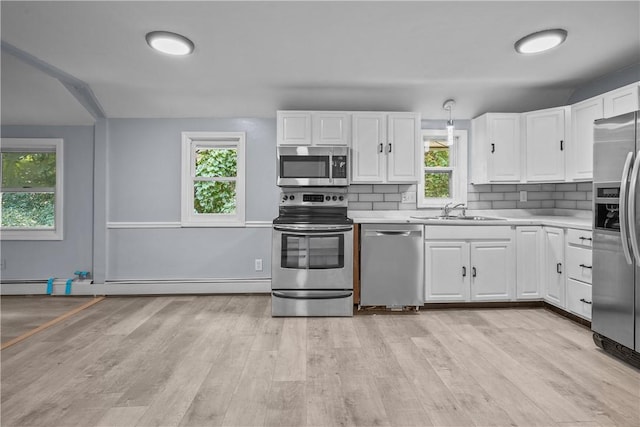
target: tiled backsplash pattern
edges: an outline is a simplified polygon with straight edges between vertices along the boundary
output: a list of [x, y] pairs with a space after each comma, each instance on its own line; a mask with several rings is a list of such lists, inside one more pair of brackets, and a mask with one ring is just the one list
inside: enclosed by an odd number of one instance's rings
[[[467, 208], [474, 210], [501, 209], [526, 209], [549, 208], [586, 210], [592, 210], [592, 182], [583, 183], [529, 184], [505, 184], [469, 185]], [[417, 192], [417, 185], [391, 184], [376, 184], [370, 185], [354, 184], [349, 187], [348, 191], [349, 209], [356, 210], [416, 210], [416, 202], [402, 202], [402, 193]], [[527, 191], [527, 202], [520, 202], [520, 191]]]

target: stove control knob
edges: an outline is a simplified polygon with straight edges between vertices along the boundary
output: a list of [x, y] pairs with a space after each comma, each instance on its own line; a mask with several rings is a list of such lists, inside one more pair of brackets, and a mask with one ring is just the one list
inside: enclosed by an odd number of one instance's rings
[[288, 195], [284, 195], [283, 198], [284, 201], [288, 200], [289, 196]]
[[294, 197], [296, 196], [293, 195], [289, 196], [290, 201], [291, 200], [294, 200], [296, 198]]
[[337, 200], [337, 196], [334, 195], [332, 198], [333, 201], [336, 201]]
[[331, 197], [327, 195], [325, 198], [326, 201], [330, 201]]
[[342, 201], [344, 200], [344, 197], [343, 196], [339, 196], [339, 200]]

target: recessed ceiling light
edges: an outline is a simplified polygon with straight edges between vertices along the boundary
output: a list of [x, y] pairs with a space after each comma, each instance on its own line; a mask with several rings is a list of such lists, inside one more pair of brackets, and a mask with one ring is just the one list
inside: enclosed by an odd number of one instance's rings
[[563, 29], [551, 29], [530, 34], [517, 41], [514, 46], [517, 52], [523, 54], [530, 54], [542, 52], [553, 48], [564, 42], [567, 36], [567, 31]]
[[194, 49], [194, 45], [192, 41], [182, 35], [165, 31], [153, 31], [146, 34], [146, 40], [150, 47], [164, 53], [171, 55], [187, 55], [192, 53]]

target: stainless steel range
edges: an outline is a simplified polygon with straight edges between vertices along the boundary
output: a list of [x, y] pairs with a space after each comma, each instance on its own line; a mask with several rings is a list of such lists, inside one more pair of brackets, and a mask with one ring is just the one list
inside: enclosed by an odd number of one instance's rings
[[273, 222], [272, 269], [272, 316], [353, 316], [353, 221], [347, 217], [347, 201], [346, 188], [283, 188], [280, 199], [279, 216]]

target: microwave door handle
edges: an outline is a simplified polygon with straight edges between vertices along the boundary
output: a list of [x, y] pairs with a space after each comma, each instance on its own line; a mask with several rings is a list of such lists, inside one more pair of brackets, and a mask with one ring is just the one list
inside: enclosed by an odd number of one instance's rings
[[637, 202], [637, 184], [640, 171], [640, 149], [636, 154], [635, 160], [631, 175], [630, 182], [628, 206], [628, 216], [627, 220], [629, 225], [629, 231], [631, 246], [636, 262], [640, 265], [640, 245], [637, 227], [636, 228], [637, 216], [636, 208]]
[[629, 246], [629, 240], [627, 232], [628, 219], [627, 217], [628, 211], [627, 200], [628, 196], [627, 191], [630, 168], [634, 152], [629, 152], [626, 158], [621, 176], [619, 215], [622, 247], [626, 262], [630, 265], [632, 264], [632, 259]]
[[329, 156], [329, 183], [332, 183], [333, 181], [333, 167], [334, 163], [333, 154], [332, 152]]

